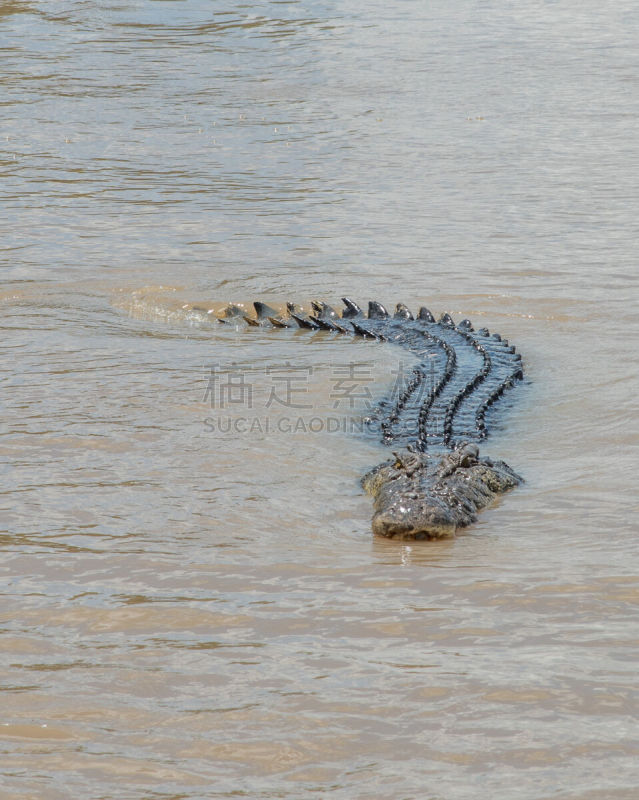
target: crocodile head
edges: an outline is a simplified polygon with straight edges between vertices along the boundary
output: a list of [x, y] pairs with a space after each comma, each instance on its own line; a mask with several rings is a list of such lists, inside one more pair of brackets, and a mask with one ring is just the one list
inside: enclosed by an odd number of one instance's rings
[[473, 522], [477, 511], [491, 503], [496, 496], [521, 482], [521, 478], [503, 462], [480, 457], [478, 447], [473, 444], [463, 444], [447, 454], [433, 455], [404, 451], [394, 453], [395, 458], [376, 467], [364, 476], [362, 483], [365, 490], [374, 497], [375, 512], [372, 523], [374, 533], [388, 538], [405, 539], [433, 539], [453, 536], [456, 530]]

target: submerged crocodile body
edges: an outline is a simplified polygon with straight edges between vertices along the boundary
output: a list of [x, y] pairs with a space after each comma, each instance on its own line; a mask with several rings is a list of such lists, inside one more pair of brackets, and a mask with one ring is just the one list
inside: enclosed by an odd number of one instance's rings
[[228, 306], [220, 323], [325, 330], [387, 341], [405, 347], [419, 359], [409, 381], [398, 395], [380, 403], [366, 421], [378, 431], [383, 443], [393, 446], [393, 458], [375, 467], [362, 478], [363, 488], [374, 497], [373, 533], [387, 537], [402, 539], [428, 539], [454, 535], [456, 529], [474, 522], [477, 511], [491, 503], [495, 497], [520, 483], [521, 479], [506, 463], [480, 456], [478, 444], [487, 434], [486, 414], [508, 388], [523, 377], [521, 357], [504, 339], [484, 328], [476, 332], [468, 319], [456, 324], [447, 313], [438, 320], [423, 306], [415, 316], [401, 303], [392, 315], [378, 302], [369, 302], [367, 315], [350, 298], [343, 298], [345, 307], [341, 315], [325, 303], [312, 303], [313, 313], [307, 314], [291, 303], [285, 316], [261, 302], [254, 303], [256, 316], [249, 316], [240, 306]]

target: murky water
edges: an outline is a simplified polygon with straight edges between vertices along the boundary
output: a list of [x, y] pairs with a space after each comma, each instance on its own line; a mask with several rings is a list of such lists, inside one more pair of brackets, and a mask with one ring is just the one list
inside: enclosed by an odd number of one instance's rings
[[[0, 2], [1, 371], [2, 393], [0, 797], [4, 798], [181, 798], [368, 798], [630, 800], [639, 790], [637, 452], [638, 217], [639, 11], [631, 2], [372, 2], [33, 2]], [[327, 424], [350, 416], [338, 383], [356, 367], [360, 388], [379, 398], [408, 357], [387, 345], [341, 337], [216, 326], [183, 305], [261, 299], [274, 303], [320, 297], [336, 302], [344, 294], [465, 315], [509, 338], [523, 354], [529, 383], [513, 392], [485, 449], [525, 475], [526, 483], [483, 514], [478, 524], [452, 541], [406, 545], [371, 538], [371, 504], [357, 486], [362, 472], [386, 456], [378, 443]]]

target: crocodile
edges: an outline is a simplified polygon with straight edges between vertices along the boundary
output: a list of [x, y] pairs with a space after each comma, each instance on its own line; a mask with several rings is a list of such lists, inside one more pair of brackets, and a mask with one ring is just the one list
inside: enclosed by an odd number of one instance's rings
[[418, 360], [407, 383], [396, 395], [380, 402], [365, 421], [392, 450], [393, 457], [369, 470], [361, 480], [363, 489], [373, 497], [372, 531], [377, 535], [402, 540], [436, 539], [450, 536], [474, 522], [478, 511], [492, 503], [495, 498], [523, 481], [505, 462], [480, 455], [479, 444], [488, 434], [487, 415], [494, 404], [523, 377], [522, 357], [507, 340], [483, 327], [476, 331], [467, 318], [458, 323], [446, 312], [437, 321], [429, 309], [421, 307], [415, 316], [402, 302], [391, 313], [379, 302], [370, 300], [366, 314], [354, 300], [344, 296], [341, 314], [324, 302], [313, 302], [309, 313], [289, 302], [284, 314], [259, 301], [254, 303], [255, 315], [250, 315], [240, 306], [229, 306], [217, 320], [224, 324], [330, 331], [337, 335], [352, 335], [393, 343], [409, 350]]

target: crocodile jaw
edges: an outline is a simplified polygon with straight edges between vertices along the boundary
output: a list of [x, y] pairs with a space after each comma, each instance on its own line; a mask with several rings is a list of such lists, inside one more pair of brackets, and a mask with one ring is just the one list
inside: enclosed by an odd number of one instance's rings
[[375, 535], [401, 540], [430, 540], [450, 537], [455, 535], [457, 526], [445, 515], [440, 514], [436, 508], [422, 508], [417, 514], [414, 509], [399, 502], [374, 514], [372, 521], [372, 530]]

